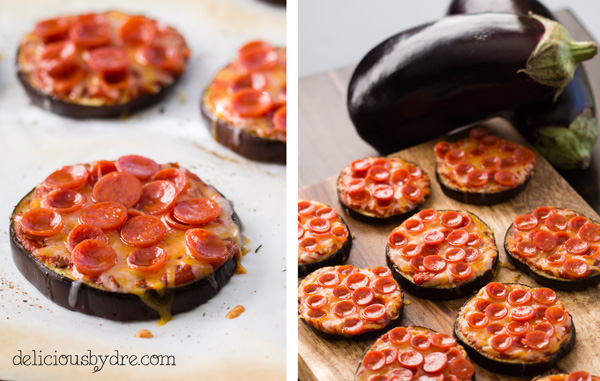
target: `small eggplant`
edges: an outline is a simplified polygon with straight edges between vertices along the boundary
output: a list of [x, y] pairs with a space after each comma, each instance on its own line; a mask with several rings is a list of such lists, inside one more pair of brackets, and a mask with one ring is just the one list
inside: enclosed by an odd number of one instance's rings
[[473, 15], [455, 15], [396, 34], [372, 49], [362, 60], [354, 71], [348, 90], [347, 105], [351, 119], [361, 137], [382, 153], [390, 153], [440, 136], [456, 128], [537, 100], [559, 95], [571, 80], [577, 64], [594, 56], [598, 46], [593, 42], [574, 42], [561, 24], [543, 17], [508, 14], [477, 14]]
[[[547, 99], [518, 107], [510, 112], [506, 116], [519, 130], [552, 164], [558, 168], [567, 170], [579, 168], [585, 168], [589, 166], [594, 145], [598, 136], [595, 104], [591, 86], [584, 68], [579, 66], [575, 71], [573, 79], [565, 89], [555, 101]], [[454, 0], [449, 7], [448, 14], [467, 14], [487, 12], [525, 14], [531, 13], [555, 20], [555, 15], [539, 2], [534, 0]]]

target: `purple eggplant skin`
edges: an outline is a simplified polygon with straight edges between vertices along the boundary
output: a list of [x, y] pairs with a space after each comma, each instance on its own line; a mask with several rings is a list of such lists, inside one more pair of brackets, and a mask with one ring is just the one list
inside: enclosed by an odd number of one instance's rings
[[[554, 101], [548, 99], [521, 106], [509, 112], [505, 116], [557, 169], [568, 170], [589, 167], [594, 145], [597, 139], [598, 131], [595, 103], [591, 86], [584, 68], [580, 66], [576, 70], [572, 80], [558, 98]], [[496, 13], [535, 14], [557, 21], [556, 16], [542, 4], [535, 0], [453, 0], [448, 10], [447, 15], [491, 12]]]
[[[350, 117], [359, 135], [381, 153], [386, 154], [424, 142], [457, 128], [544, 98], [550, 98], [570, 81], [575, 64], [596, 54], [596, 44], [586, 42], [580, 50], [578, 44], [565, 39], [567, 47], [576, 46], [567, 58], [570, 73], [565, 73], [563, 67], [548, 70], [548, 60], [542, 64], [537, 60], [540, 48], [550, 34], [562, 27], [556, 22], [551, 27], [541, 18], [510, 14], [474, 14], [470, 15], [455, 15], [399, 33], [382, 42], [368, 53], [355, 69], [348, 88], [347, 105]], [[539, 77], [549, 74], [553, 75], [563, 73], [559, 80]], [[562, 56], [552, 62], [563, 64]], [[537, 66], [532, 69], [530, 62]]]

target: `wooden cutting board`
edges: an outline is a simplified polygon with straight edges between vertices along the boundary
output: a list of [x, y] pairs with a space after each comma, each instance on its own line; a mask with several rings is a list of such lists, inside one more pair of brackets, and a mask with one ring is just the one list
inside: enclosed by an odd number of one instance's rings
[[[507, 265], [507, 258], [503, 248], [503, 242], [506, 230], [517, 216], [531, 211], [539, 206], [552, 205], [575, 210], [597, 220], [598, 215], [551, 166], [543, 157], [536, 152], [538, 164], [534, 176], [523, 192], [510, 201], [494, 206], [477, 206], [460, 203], [445, 196], [434, 177], [435, 158], [433, 148], [438, 139], [402, 151], [392, 155], [417, 163], [431, 177], [432, 191], [422, 208], [466, 210], [477, 215], [493, 229], [500, 254], [500, 265], [496, 280], [502, 282], [519, 282], [533, 286], [537, 285], [530, 277]], [[314, 334], [301, 320], [299, 326], [299, 376], [301, 381], [318, 380], [352, 380], [354, 372], [364, 351], [374, 340], [355, 342], [348, 340], [328, 341]], [[593, 287], [587, 290], [578, 292], [558, 292], [558, 296], [572, 315], [577, 332], [577, 342], [574, 350], [559, 363], [555, 372], [570, 372], [581, 368], [600, 376], [600, 357], [597, 350], [600, 344], [600, 287]], [[397, 224], [387, 225], [371, 225], [357, 221], [341, 213], [355, 238], [348, 263], [360, 267], [385, 266], [385, 249], [388, 235]], [[405, 307], [400, 325], [420, 325], [448, 334], [452, 334], [452, 327], [458, 311], [468, 297], [450, 301], [429, 301], [415, 297], [405, 291], [405, 299], [409, 301]], [[336, 175], [319, 183], [300, 189], [298, 198], [318, 200], [341, 210], [336, 193]], [[517, 131], [503, 119], [494, 119], [484, 124], [489, 132], [531, 148]], [[477, 380], [524, 380], [528, 378], [511, 378], [493, 374], [476, 365]]]

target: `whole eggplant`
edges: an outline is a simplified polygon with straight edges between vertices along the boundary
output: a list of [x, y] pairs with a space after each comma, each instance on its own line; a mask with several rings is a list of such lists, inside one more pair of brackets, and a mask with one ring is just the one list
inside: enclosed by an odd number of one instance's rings
[[[518, 107], [506, 115], [522, 134], [557, 168], [566, 169], [586, 168], [589, 166], [594, 145], [597, 139], [598, 131], [594, 98], [591, 86], [584, 68], [579, 66], [575, 72], [572, 80], [555, 101], [547, 99]], [[537, 0], [453, 0], [448, 11], [449, 15], [487, 12], [524, 14], [533, 13], [556, 21], [556, 16]]]
[[434, 22], [417, 27], [390, 37], [371, 50], [362, 60], [353, 73], [348, 90], [347, 105], [351, 119], [361, 137], [379, 151], [386, 154], [423, 142], [446, 133], [456, 128], [543, 98], [549, 98], [561, 92], [571, 79], [578, 63], [595, 55], [597, 48], [594, 42], [574, 43], [562, 25], [542, 17], [508, 14], [475, 14], [449, 16]]

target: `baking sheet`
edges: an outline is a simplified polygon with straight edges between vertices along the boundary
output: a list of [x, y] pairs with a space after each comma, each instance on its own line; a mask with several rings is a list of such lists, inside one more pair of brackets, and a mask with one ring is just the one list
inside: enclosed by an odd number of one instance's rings
[[[87, 2], [72, 0], [0, 0], [0, 153], [2, 160], [0, 167], [0, 215], [5, 217], [0, 232], [0, 379], [109, 379], [162, 379], [166, 377], [208, 379], [283, 379], [285, 372], [285, 166], [250, 162], [214, 142], [200, 116], [199, 101], [203, 90], [217, 70], [235, 57], [238, 47], [248, 40], [259, 38], [285, 45], [285, 10], [254, 0], [156, 0], [142, 1], [128, 0]], [[160, 162], [178, 162], [215, 186], [231, 200], [242, 220], [253, 250], [241, 262], [249, 273], [234, 276], [222, 291], [207, 303], [189, 312], [177, 315], [165, 326], [157, 326], [156, 321], [120, 323], [65, 310], [46, 299], [18, 272], [11, 258], [7, 219], [18, 200], [53, 171], [64, 165], [116, 158], [125, 154], [141, 154]], [[37, 20], [57, 15], [109, 10], [110, 8], [145, 15], [177, 27], [186, 39], [192, 51], [187, 71], [179, 84], [164, 102], [124, 120], [74, 120], [54, 115], [31, 105], [15, 76], [15, 54], [21, 36], [32, 29]], [[106, 364], [94, 373], [94, 366], [64, 366], [16, 365], [20, 349], [22, 355], [86, 355], [89, 349], [93, 355], [133, 355], [154, 354], [175, 356], [175, 366], [139, 366]], [[235, 320], [225, 319], [226, 312], [237, 305], [243, 305], [247, 310]], [[151, 339], [134, 338], [139, 329], [149, 329], [155, 336]]]

